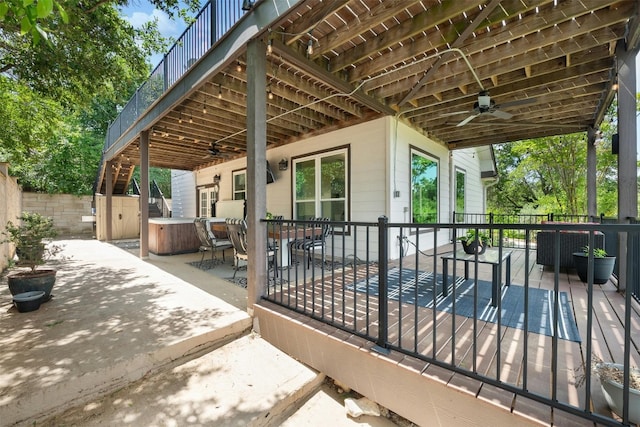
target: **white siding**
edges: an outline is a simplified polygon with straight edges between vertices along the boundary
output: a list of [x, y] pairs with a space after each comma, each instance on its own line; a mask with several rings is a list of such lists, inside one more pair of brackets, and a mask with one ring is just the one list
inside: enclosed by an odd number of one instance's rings
[[[275, 215], [283, 215], [285, 219], [292, 218], [292, 158], [346, 146], [350, 147], [350, 215], [349, 220], [356, 222], [376, 222], [382, 214], [388, 217], [390, 223], [407, 223], [411, 222], [410, 147], [414, 146], [438, 159], [439, 163], [439, 222], [451, 222], [453, 181], [453, 169], [458, 167], [466, 171], [467, 211], [481, 212], [483, 207], [483, 185], [480, 178], [479, 156], [473, 154], [475, 149], [459, 150], [451, 152], [442, 144], [436, 142], [391, 117], [385, 117], [268, 150], [266, 155], [276, 179], [274, 183], [267, 185], [267, 210]], [[232, 171], [246, 169], [246, 158], [243, 158], [194, 172], [195, 181], [189, 194], [190, 201], [181, 200], [182, 205], [196, 206], [196, 186], [212, 184], [214, 175], [221, 175], [219, 200], [232, 200]], [[390, 235], [390, 256], [394, 258], [400, 256], [400, 243], [398, 230], [391, 230]], [[420, 237], [421, 249], [428, 249], [433, 243], [433, 234], [427, 233]], [[447, 230], [438, 232], [438, 245], [452, 241]], [[371, 234], [370, 248], [377, 253], [377, 234], [375, 230]], [[286, 171], [278, 171], [278, 163], [284, 158], [288, 160], [289, 165]], [[357, 244], [359, 248], [364, 248], [365, 235], [360, 231]], [[409, 246], [410, 252], [416, 252], [414, 246]], [[346, 247], [345, 254], [350, 255], [350, 248]], [[364, 254], [359, 250], [357, 256], [363, 258]], [[414, 242], [415, 236], [407, 235]], [[180, 191], [181, 196], [188, 192]]]
[[[389, 118], [390, 126], [389, 146], [392, 163], [391, 172], [389, 177], [391, 189], [390, 196], [390, 210], [389, 219], [391, 223], [411, 223], [412, 219], [411, 210], [411, 168], [410, 153], [411, 147], [415, 147], [427, 153], [438, 160], [439, 170], [438, 179], [439, 195], [439, 207], [438, 222], [450, 222], [449, 206], [451, 190], [449, 177], [450, 169], [449, 150], [441, 144], [435, 142], [401, 122], [397, 123], [394, 118]], [[392, 258], [400, 257], [400, 242], [399, 229], [392, 229], [389, 236], [390, 246], [389, 251]], [[420, 234], [420, 250], [432, 249], [433, 243], [433, 234], [429, 232]], [[438, 245], [446, 244], [450, 238], [448, 232], [441, 230], [438, 234]], [[415, 243], [415, 234], [408, 230], [404, 230], [404, 237]], [[415, 253], [415, 247], [411, 245], [405, 245], [405, 249], [409, 251], [403, 255]], [[394, 197], [394, 190], [399, 191], [399, 197]]]
[[172, 216], [190, 218], [196, 217], [196, 192], [195, 175], [193, 172], [180, 170], [171, 170], [171, 177], [172, 199]]
[[[465, 211], [468, 213], [483, 213], [484, 205], [484, 185], [481, 180], [480, 163], [479, 157], [476, 153], [476, 148], [453, 151], [453, 158], [454, 168], [458, 168], [466, 172], [465, 197]], [[486, 150], [491, 148], [485, 147], [479, 148]], [[454, 207], [454, 204], [451, 204], [451, 211]]]

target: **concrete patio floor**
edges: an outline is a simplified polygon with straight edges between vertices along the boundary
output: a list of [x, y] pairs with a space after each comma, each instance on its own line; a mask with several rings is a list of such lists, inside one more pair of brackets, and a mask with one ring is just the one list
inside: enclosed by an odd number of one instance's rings
[[342, 420], [339, 425], [394, 425], [385, 418], [349, 420], [337, 399], [320, 388], [324, 376], [296, 361], [251, 332], [252, 320], [246, 312], [246, 289], [227, 281], [234, 274], [229, 255], [225, 264], [204, 272], [188, 263], [201, 260], [198, 253], [165, 257], [152, 255], [146, 260], [139, 259], [136, 247], [117, 246], [93, 240], [60, 240], [66, 259], [49, 262], [58, 271], [52, 299], [35, 312], [21, 313], [14, 307], [3, 275], [0, 284], [4, 289], [0, 296], [0, 426], [51, 425], [133, 425], [138, 426], [183, 425], [278, 425], [302, 405], [302, 409], [288, 424], [324, 425], [323, 415]]

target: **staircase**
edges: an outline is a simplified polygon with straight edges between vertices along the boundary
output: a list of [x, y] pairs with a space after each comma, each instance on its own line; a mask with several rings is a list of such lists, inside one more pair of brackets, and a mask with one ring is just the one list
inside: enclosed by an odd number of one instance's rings
[[156, 203], [151, 203], [150, 201], [148, 208], [149, 219], [150, 218], [156, 218], [163, 217], [162, 211], [160, 209], [157, 205]]

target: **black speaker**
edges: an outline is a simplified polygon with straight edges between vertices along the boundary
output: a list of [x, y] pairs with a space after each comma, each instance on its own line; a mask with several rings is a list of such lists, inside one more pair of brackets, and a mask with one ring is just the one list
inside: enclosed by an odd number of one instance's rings
[[617, 133], [612, 135], [612, 154], [617, 155], [619, 152], [619, 136]]

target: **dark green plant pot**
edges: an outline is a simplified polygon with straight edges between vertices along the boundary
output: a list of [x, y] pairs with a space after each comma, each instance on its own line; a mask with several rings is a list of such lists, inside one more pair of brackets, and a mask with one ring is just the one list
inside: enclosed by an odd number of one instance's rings
[[[594, 257], [594, 278], [593, 283], [600, 285], [607, 283], [613, 272], [615, 265], [616, 257], [609, 256], [602, 258], [598, 258]], [[576, 270], [579, 277], [583, 282], [587, 283], [588, 267], [588, 256], [581, 252], [573, 253]]]
[[41, 269], [33, 273], [30, 271], [21, 271], [11, 274], [7, 277], [9, 288], [12, 295], [16, 295], [22, 293], [34, 291], [43, 291], [45, 294], [42, 300], [47, 302], [50, 298], [50, 295], [56, 279], [56, 270], [46, 269]]
[[465, 241], [461, 241], [463, 248], [464, 252], [468, 254], [482, 254], [486, 251], [487, 245], [488, 244], [477, 244], [480, 243], [476, 240], [469, 243]]

